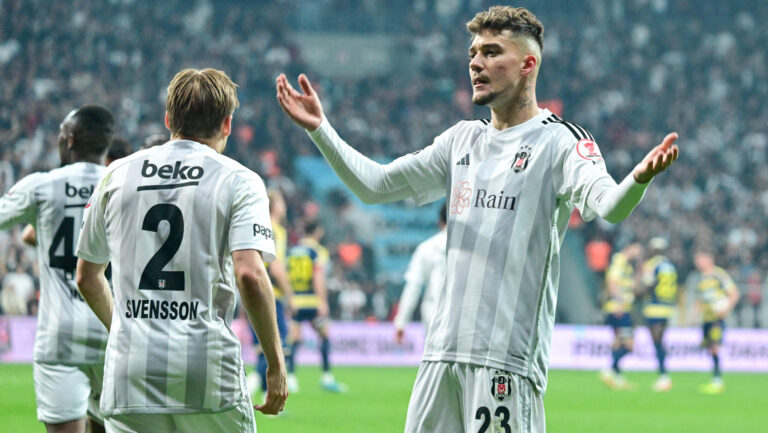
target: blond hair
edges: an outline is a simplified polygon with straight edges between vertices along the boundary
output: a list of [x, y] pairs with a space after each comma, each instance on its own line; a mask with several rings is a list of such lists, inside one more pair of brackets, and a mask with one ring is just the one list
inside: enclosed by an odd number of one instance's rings
[[213, 137], [220, 131], [222, 122], [240, 105], [236, 93], [237, 85], [223, 71], [207, 68], [202, 70], [192, 69], [185, 69], [176, 74], [169, 85], [167, 93], [166, 110], [168, 114], [170, 128], [172, 135], [182, 135], [187, 137], [208, 139]]
[[510, 6], [494, 6], [485, 11], [477, 13], [473, 19], [467, 23], [467, 30], [474, 36], [482, 31], [488, 29], [500, 34], [504, 30], [509, 30], [515, 36], [527, 36], [533, 38], [538, 44], [540, 49], [543, 49], [543, 36], [544, 28], [542, 23], [537, 19], [535, 15], [528, 10], [522, 7], [515, 8]]

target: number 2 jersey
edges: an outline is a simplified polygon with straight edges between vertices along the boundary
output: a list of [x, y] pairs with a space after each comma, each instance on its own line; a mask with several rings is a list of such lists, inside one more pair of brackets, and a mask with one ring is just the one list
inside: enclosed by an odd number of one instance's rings
[[134, 154], [111, 164], [87, 205], [77, 251], [79, 257], [94, 263], [112, 262], [115, 302], [106, 357], [101, 409], [104, 414], [147, 413], [193, 413], [222, 411], [237, 405], [247, 396], [240, 343], [230, 326], [235, 309], [236, 287], [231, 253], [237, 250], [254, 249], [262, 252], [266, 262], [274, 259], [275, 250], [265, 187], [260, 177], [233, 160], [200, 143], [178, 139]]
[[73, 365], [101, 364], [104, 360], [104, 353], [107, 343], [107, 330], [80, 296], [74, 281], [77, 260], [74, 249], [77, 233], [82, 221], [84, 207], [100, 177], [104, 173], [105, 167], [87, 162], [78, 162], [47, 172], [30, 174], [17, 183], [0, 200], [0, 229], [7, 229], [18, 223], [30, 223], [35, 227], [40, 275], [40, 295], [37, 328], [35, 336], [34, 357], [35, 362]]

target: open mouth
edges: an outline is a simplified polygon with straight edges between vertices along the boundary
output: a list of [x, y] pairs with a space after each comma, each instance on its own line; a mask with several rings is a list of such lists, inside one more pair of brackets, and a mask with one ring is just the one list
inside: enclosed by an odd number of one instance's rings
[[473, 86], [476, 87], [483, 86], [481, 85], [487, 84], [488, 81], [486, 79], [477, 77], [479, 78], [477, 78], [473, 79], [472, 82]]

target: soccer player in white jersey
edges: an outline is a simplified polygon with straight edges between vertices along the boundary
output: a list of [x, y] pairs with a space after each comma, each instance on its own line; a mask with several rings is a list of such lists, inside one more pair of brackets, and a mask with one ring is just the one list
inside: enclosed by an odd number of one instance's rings
[[481, 432], [492, 431], [540, 432], [545, 430], [543, 402], [559, 275], [559, 249], [574, 206], [588, 220], [598, 215], [613, 223], [623, 220], [640, 201], [650, 180], [673, 163], [678, 153], [675, 133], [667, 135], [661, 144], [653, 148], [619, 185], [608, 175], [599, 149], [590, 133], [537, 106], [535, 86], [541, 59], [543, 27], [533, 14], [523, 8], [497, 6], [477, 14], [467, 25], [472, 38], [468, 56], [474, 103], [491, 107], [491, 121], [461, 121], [436, 138], [432, 145], [384, 165], [377, 164], [345, 144], [324, 116], [319, 99], [305, 74], [298, 77], [302, 93], [294, 89], [283, 74], [277, 78], [277, 98], [287, 115], [304, 127], [337, 174], [364, 203], [378, 203], [410, 198], [421, 204], [450, 195], [447, 234], [446, 281], [427, 334], [425, 352], [408, 409], [405, 432]]
[[438, 219], [439, 232], [418, 245], [412, 257], [404, 278], [406, 283], [400, 298], [398, 311], [394, 319], [395, 333], [395, 342], [400, 343], [404, 342], [405, 328], [410, 320], [423, 290], [424, 294], [420, 309], [422, 322], [426, 330], [431, 321], [439, 294], [443, 288], [443, 281], [445, 276], [446, 234], [446, 220], [447, 206], [443, 205], [440, 209]]
[[103, 431], [103, 420], [98, 411], [99, 396], [101, 392], [107, 332], [78, 293], [74, 279], [76, 263], [75, 248], [75, 236], [82, 220], [84, 206], [104, 171], [104, 157], [113, 138], [114, 118], [109, 110], [99, 105], [86, 105], [71, 112], [61, 123], [58, 144], [62, 167], [43, 173], [34, 173], [19, 181], [0, 201], [0, 229], [7, 229], [18, 223], [31, 223], [32, 242], [36, 240], [40, 272], [40, 301], [35, 339], [33, 367], [38, 419], [45, 423], [48, 432], [86, 432], [86, 414], [90, 416], [91, 432]]
[[[77, 284], [84, 298], [110, 332], [105, 363], [101, 408], [109, 432], [173, 432], [255, 432], [254, 414], [246, 384], [239, 340], [230, 326], [234, 314], [236, 285], [248, 315], [259, 337], [269, 365], [267, 373], [268, 390], [265, 403], [253, 407], [269, 414], [278, 414], [286, 400], [285, 369], [276, 322], [274, 300], [264, 261], [274, 260], [275, 250], [265, 187], [260, 177], [235, 161], [221, 155], [231, 131], [233, 113], [238, 104], [235, 85], [222, 71], [186, 69], [177, 74], [168, 87], [165, 122], [172, 135], [168, 143], [138, 152], [111, 164], [87, 204], [78, 244]], [[114, 299], [101, 272], [110, 259], [113, 267]]]

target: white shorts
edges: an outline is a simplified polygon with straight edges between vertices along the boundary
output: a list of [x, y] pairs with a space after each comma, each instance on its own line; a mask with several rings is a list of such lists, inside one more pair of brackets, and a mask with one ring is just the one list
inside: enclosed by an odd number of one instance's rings
[[461, 363], [424, 361], [420, 366], [410, 401], [407, 415], [405, 433], [498, 433], [544, 433], [546, 429], [542, 396], [535, 389], [530, 381], [518, 375], [490, 368]]
[[250, 396], [238, 405], [226, 411], [213, 413], [171, 414], [128, 414], [107, 416], [105, 425], [107, 433], [135, 433], [158, 432], [178, 433], [225, 432], [256, 433], [254, 410], [251, 403]]
[[74, 366], [57, 364], [50, 364], [33, 362], [33, 373], [37, 407], [37, 416], [38, 420], [45, 423], [56, 424], [76, 420], [88, 416], [103, 424], [103, 418], [100, 414], [99, 403], [103, 380], [103, 364]]

